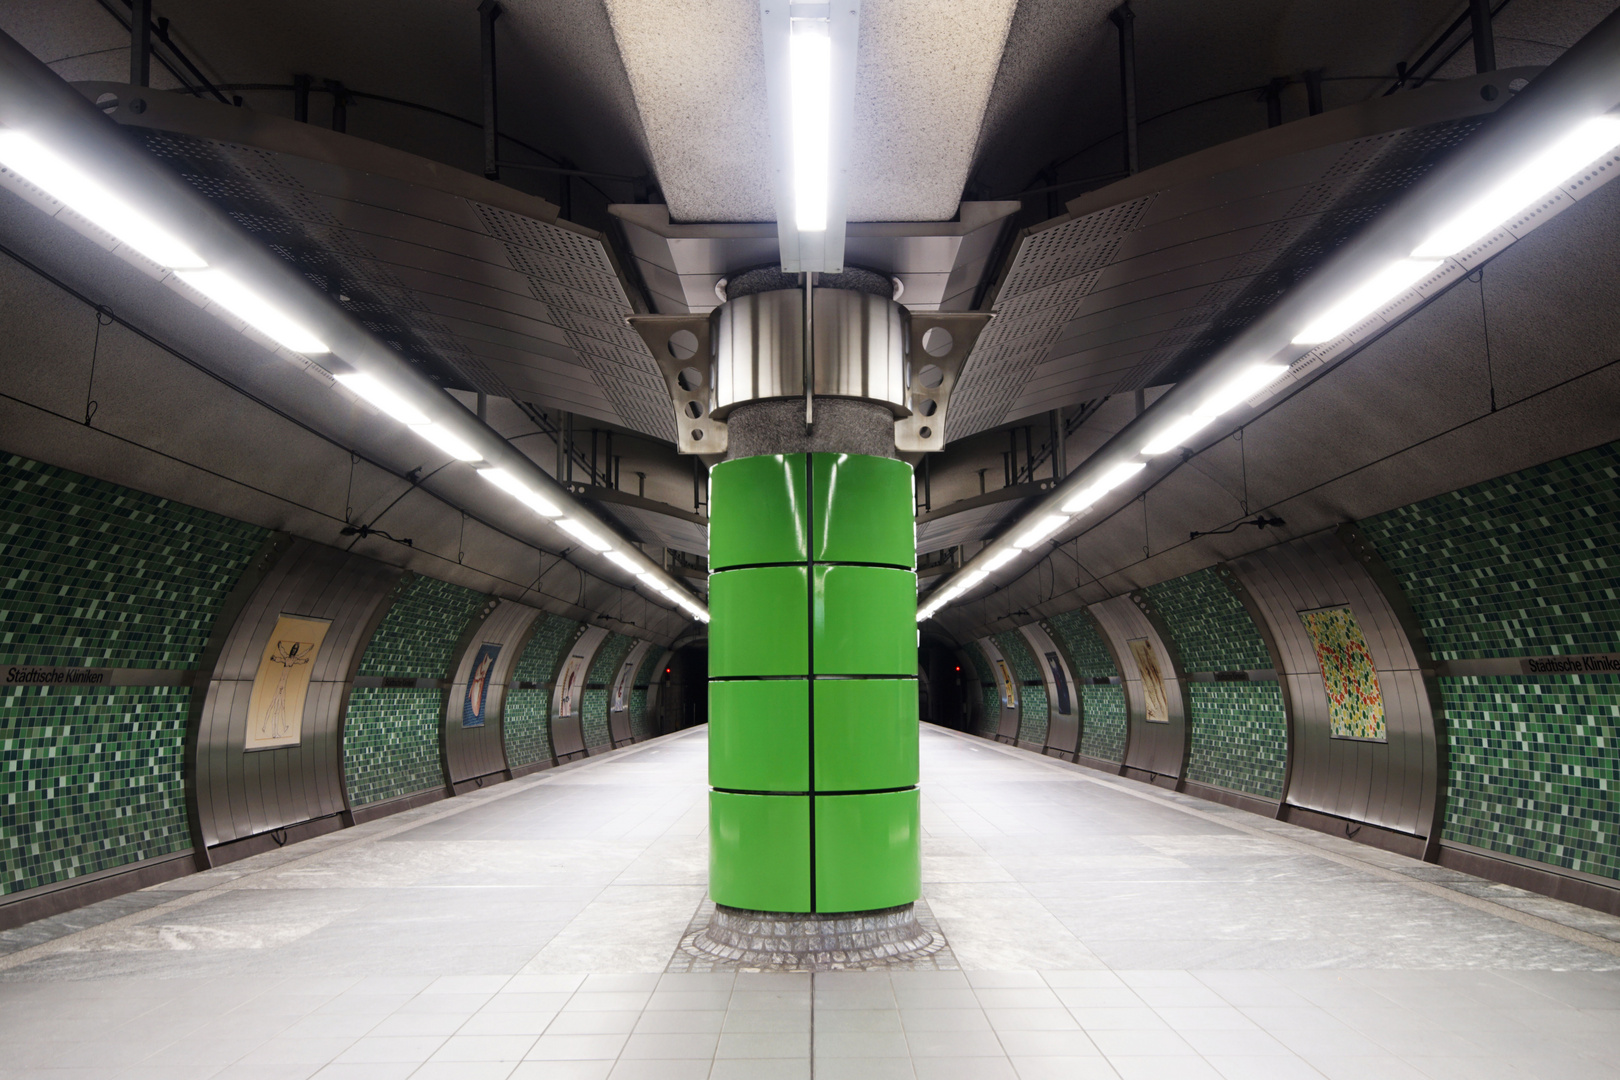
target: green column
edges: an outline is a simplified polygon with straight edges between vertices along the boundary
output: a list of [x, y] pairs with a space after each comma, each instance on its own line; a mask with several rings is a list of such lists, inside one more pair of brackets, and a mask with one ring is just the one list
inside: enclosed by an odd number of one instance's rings
[[710, 477], [710, 770], [711, 896], [729, 907], [788, 913], [870, 911], [914, 902], [920, 893], [915, 593], [912, 469], [902, 461], [870, 456], [819, 453], [746, 457], [716, 465]]

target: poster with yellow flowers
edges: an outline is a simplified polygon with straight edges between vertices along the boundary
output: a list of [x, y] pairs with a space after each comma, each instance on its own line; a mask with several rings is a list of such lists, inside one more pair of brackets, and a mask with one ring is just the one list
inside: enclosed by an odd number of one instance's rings
[[1385, 711], [1378, 679], [1366, 640], [1350, 608], [1342, 606], [1299, 612], [1317, 655], [1328, 700], [1331, 737], [1384, 742], [1387, 738]]

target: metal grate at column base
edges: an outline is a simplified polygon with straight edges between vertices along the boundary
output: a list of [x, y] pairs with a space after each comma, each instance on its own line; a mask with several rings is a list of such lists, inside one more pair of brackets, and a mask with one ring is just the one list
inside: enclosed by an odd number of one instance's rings
[[671, 973], [737, 970], [801, 972], [859, 970], [959, 970], [959, 966], [925, 901], [879, 911], [836, 914], [791, 914], [751, 911], [721, 906], [704, 899], [666, 970]]

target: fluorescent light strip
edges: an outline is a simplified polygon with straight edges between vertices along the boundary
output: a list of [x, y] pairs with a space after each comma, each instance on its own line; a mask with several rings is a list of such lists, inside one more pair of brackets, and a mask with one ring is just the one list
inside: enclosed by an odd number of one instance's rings
[[628, 555], [617, 550], [610, 550], [605, 553], [605, 557], [616, 565], [628, 572], [634, 574], [640, 574], [640, 565]]
[[831, 63], [832, 55], [828, 22], [824, 19], [791, 19], [789, 35], [789, 67], [795, 226], [803, 232], [824, 232], [827, 227], [830, 156]]
[[983, 569], [988, 572], [993, 572], [1000, 569], [1018, 557], [1021, 552], [1016, 549], [1006, 549], [994, 556], [984, 565]]
[[477, 470], [481, 477], [512, 496], [540, 515], [549, 518], [559, 517], [563, 511], [544, 497], [530, 488], [504, 469], [496, 468], [486, 468]]
[[190, 247], [29, 134], [13, 129], [0, 130], [0, 163], [78, 215], [155, 264], [171, 269], [201, 269], [208, 263]]
[[1181, 417], [1159, 432], [1141, 448], [1141, 453], [1148, 456], [1155, 456], [1177, 448], [1215, 421], [1216, 416], [1212, 414], [1207, 415], [1194, 412]]
[[1040, 543], [1067, 524], [1070, 519], [1066, 514], [1049, 514], [1042, 518], [1013, 541], [1013, 547], [1020, 549], [1028, 549]]
[[446, 428], [436, 422], [423, 425], [409, 425], [409, 430], [453, 458], [466, 462], [482, 460], [482, 455], [468, 443]]
[[1620, 145], [1620, 118], [1605, 114], [1584, 121], [1512, 172], [1420, 243], [1412, 252], [1413, 258], [1434, 258], [1453, 256], [1500, 228], [1512, 217]]
[[1392, 262], [1367, 279], [1311, 322], [1291, 342], [1297, 345], [1312, 345], [1332, 340], [1407, 290], [1442, 264], [1438, 259], [1405, 259]]
[[1096, 481], [1077, 492], [1074, 497], [1062, 505], [1062, 511], [1067, 514], [1075, 514], [1092, 506], [1104, 496], [1147, 467], [1143, 462], [1130, 462], [1117, 465], [1108, 470]]
[[589, 548], [595, 551], [602, 552], [611, 549], [611, 544], [583, 523], [571, 518], [564, 517], [556, 520], [555, 524], [560, 528]]
[[397, 421], [409, 425], [424, 425], [431, 422], [429, 417], [390, 388], [371, 376], [359, 373], [336, 374], [335, 379], [350, 390], [359, 398]]
[[217, 305], [290, 351], [305, 354], [321, 354], [329, 352], [329, 347], [304, 326], [226, 272], [215, 269], [177, 271], [175, 276]]

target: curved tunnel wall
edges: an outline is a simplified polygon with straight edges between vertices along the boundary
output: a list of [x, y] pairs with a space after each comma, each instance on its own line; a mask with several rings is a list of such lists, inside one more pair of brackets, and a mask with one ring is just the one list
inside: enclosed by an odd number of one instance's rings
[[[1079, 692], [1080, 762], [1174, 785], [1193, 793], [1605, 909], [1620, 907], [1620, 568], [1620, 447], [1617, 442], [1268, 549], [1091, 606], [1050, 616], [1040, 624], [1071, 667]], [[1134, 642], [1152, 644], [1163, 668], [1168, 723], [1149, 723]]]
[[[0, 536], [0, 673], [0, 929], [455, 792], [555, 764], [550, 703], [558, 665], [583, 630], [582, 623], [351, 554], [17, 456], [0, 456], [0, 513], [11, 526]], [[481, 723], [463, 715], [475, 684]], [[637, 714], [632, 740], [651, 735], [645, 715]], [[256, 676], [272, 709], [254, 708]], [[289, 682], [264, 681], [263, 671], [297, 673]], [[667, 653], [650, 647], [638, 676]], [[621, 658], [638, 642], [615, 634]]]

